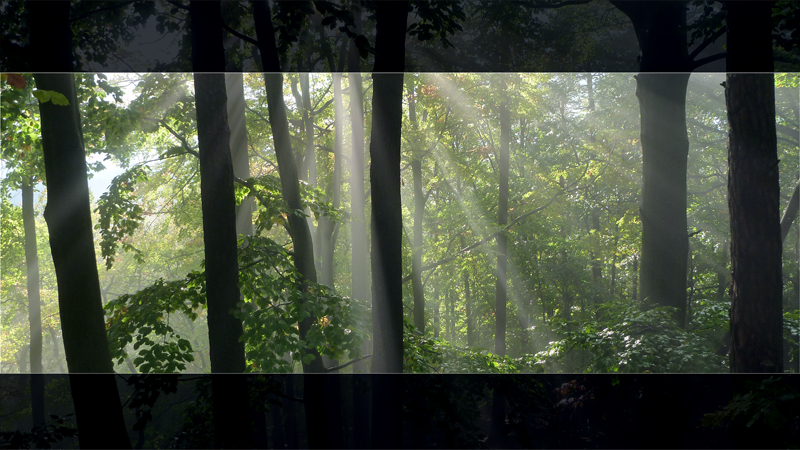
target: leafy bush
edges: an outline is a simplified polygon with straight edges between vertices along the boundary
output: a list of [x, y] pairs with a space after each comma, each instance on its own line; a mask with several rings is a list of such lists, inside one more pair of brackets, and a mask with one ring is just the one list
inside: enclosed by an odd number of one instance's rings
[[[584, 350], [589, 357], [588, 366], [580, 368], [587, 373], [602, 373], [625, 372], [629, 373], [664, 372], [698, 373], [711, 372], [727, 372], [727, 356], [717, 354], [714, 350], [714, 341], [705, 334], [713, 327], [705, 323], [698, 323], [690, 330], [684, 330], [678, 327], [672, 316], [672, 309], [665, 307], [644, 309], [634, 302], [616, 301], [600, 305], [600, 320], [590, 323], [580, 323], [573, 321], [553, 320], [561, 339], [550, 343], [547, 348], [535, 355], [536, 362], [551, 367], [575, 349]], [[719, 311], [709, 309], [697, 318], [707, 322], [719, 321]]]

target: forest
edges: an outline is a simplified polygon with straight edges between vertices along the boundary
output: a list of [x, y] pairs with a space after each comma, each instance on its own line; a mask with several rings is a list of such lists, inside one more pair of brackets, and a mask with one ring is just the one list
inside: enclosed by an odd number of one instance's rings
[[[11, 37], [2, 41], [2, 169], [0, 173], [0, 338], [0, 447], [173, 448], [234, 447], [342, 448], [519, 447], [784, 446], [800, 434], [797, 381], [800, 322], [800, 242], [797, 222], [800, 182], [800, 89], [794, 37], [800, 9], [792, 2], [666, 2], [657, 4], [587, 1], [485, 3], [477, 2], [91, 2], [87, 3], [3, 2], [0, 6]], [[151, 66], [130, 50], [136, 29], [152, 22], [161, 37], [174, 33], [175, 60]], [[721, 374], [778, 374], [727, 379], [695, 375], [679, 390], [654, 374]], [[595, 27], [600, 35], [566, 39], [565, 29]], [[100, 70], [106, 61], [124, 59], [130, 70]], [[462, 70], [485, 56], [492, 71]], [[441, 48], [474, 62], [457, 65]], [[638, 57], [618, 36], [638, 41]], [[101, 37], [98, 26], [125, 20]], [[639, 62], [629, 71], [618, 71], [622, 60]], [[686, 431], [666, 438], [661, 434], [672, 426]], [[656, 424], [643, 418], [662, 413], [669, 417]], [[553, 71], [557, 66], [607, 70]], [[722, 61], [722, 70], [703, 71], [706, 65]]]

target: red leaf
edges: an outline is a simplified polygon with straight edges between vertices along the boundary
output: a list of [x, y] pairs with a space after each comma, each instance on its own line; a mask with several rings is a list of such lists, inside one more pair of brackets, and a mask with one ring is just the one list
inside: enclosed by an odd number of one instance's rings
[[24, 89], [26, 86], [26, 80], [23, 76], [19, 74], [12, 73], [8, 75], [7, 82], [12, 86], [18, 89]]

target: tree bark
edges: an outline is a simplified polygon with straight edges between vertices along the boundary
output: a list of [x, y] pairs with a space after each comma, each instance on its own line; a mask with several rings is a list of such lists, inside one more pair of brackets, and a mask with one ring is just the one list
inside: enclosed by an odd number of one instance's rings
[[[285, 104], [283, 98], [283, 76], [280, 69], [274, 32], [269, 5], [265, 0], [253, 2], [255, 25], [263, 67], [265, 71], [275, 72], [264, 74], [268, 105], [269, 120], [272, 131], [283, 197], [292, 211], [302, 211], [298, 173], [292, 150]], [[308, 375], [325, 372], [321, 355], [316, 348], [307, 348], [301, 356], [310, 355], [314, 357], [309, 363], [303, 362], [304, 382], [304, 403], [306, 411], [306, 425], [309, 430], [318, 429], [327, 430], [327, 418], [325, 404], [325, 389], [323, 377]], [[303, 278], [303, 290], [307, 289], [306, 282], [317, 282], [312, 236], [307, 221], [297, 214], [290, 214], [288, 219], [294, 251], [294, 265]], [[314, 448], [324, 448], [329, 446], [327, 433], [309, 433], [309, 447]], [[315, 319], [309, 315], [298, 324], [299, 338], [304, 341]]]
[[402, 217], [400, 187], [400, 168], [403, 80], [405, 49], [406, 21], [409, 5], [407, 1], [375, 2], [376, 17], [375, 64], [373, 70], [373, 121], [370, 148], [370, 180], [372, 196], [372, 284], [374, 353], [372, 373], [387, 374], [373, 377], [372, 426], [372, 448], [396, 448], [402, 441], [402, 378], [399, 374], [403, 369], [402, 259]]
[[[245, 113], [246, 106], [244, 96], [243, 75], [239, 73], [225, 73], [226, 84], [228, 121], [230, 129], [230, 137], [231, 157], [234, 176], [241, 179], [250, 178], [249, 154], [247, 144], [247, 135]], [[249, 236], [253, 234], [253, 228], [252, 215], [255, 207], [253, 198], [247, 197], [235, 209], [237, 234]]]
[[[316, 154], [314, 144], [314, 135], [310, 88], [309, 73], [299, 73], [303, 120], [305, 136], [304, 142], [305, 146], [305, 168], [301, 171], [307, 174], [306, 182], [312, 187], [318, 187]], [[320, 259], [322, 255], [319, 236], [314, 235], [320, 230], [316, 230], [314, 224], [314, 218], [309, 208], [305, 208], [305, 213], [309, 215], [306, 219], [312, 240], [316, 272], [321, 275], [321, 263]], [[323, 284], [324, 275], [322, 275], [319, 281]]]
[[[367, 302], [371, 301], [371, 293], [369, 287], [370, 270], [369, 243], [366, 230], [365, 207], [366, 198], [364, 176], [365, 172], [364, 119], [362, 78], [359, 65], [360, 57], [354, 41], [350, 46], [348, 54], [348, 76], [350, 97], [352, 140], [350, 176], [351, 211], [351, 294], [354, 298]], [[364, 361], [353, 364], [353, 373], [366, 373], [366, 367]], [[360, 11], [355, 11], [356, 32], [360, 32]], [[363, 354], [368, 354], [369, 348], [369, 342], [365, 341], [362, 348]], [[356, 420], [355, 423], [364, 423], [364, 420]]]
[[422, 190], [422, 163], [420, 151], [418, 120], [417, 122], [414, 81], [409, 81], [409, 87], [408, 100], [409, 119], [412, 129], [411, 146], [411, 162], [414, 197], [412, 266], [412, 280], [414, 323], [415, 327], [424, 335], [425, 321], [425, 302], [421, 271], [422, 267], [423, 223], [425, 200]]
[[33, 180], [27, 176], [21, 187], [22, 193], [22, 209], [25, 245], [26, 274], [28, 301], [28, 315], [30, 330], [29, 368], [31, 375], [31, 407], [34, 426], [43, 425], [45, 420], [44, 378], [43, 374], [42, 353], [43, 344], [41, 314], [39, 284], [39, 267], [35, 223]]
[[[222, 24], [219, 1], [191, 1], [190, 9], [192, 49], [201, 183], [201, 195], [207, 295], [210, 365], [212, 374], [241, 373], [245, 371], [245, 345], [240, 339], [243, 333], [242, 322], [230, 313], [239, 303], [237, 240], [235, 201], [230, 141], [231, 137], [228, 121], [228, 107], [225, 74], [212, 72], [225, 72], [225, 59], [221, 32]], [[212, 404], [215, 446], [222, 448], [249, 448], [254, 444], [251, 430], [248, 388], [245, 377], [224, 377], [217, 375], [212, 378]]]
[[[369, 249], [364, 208], [366, 200], [365, 187], [365, 164], [364, 121], [362, 77], [360, 71], [360, 58], [355, 42], [351, 42], [348, 54], [348, 75], [350, 99], [351, 136], [352, 141], [350, 175], [351, 221], [351, 294], [354, 298], [370, 303], [371, 297], [369, 285], [370, 268]], [[371, 392], [371, 377], [366, 375], [367, 369], [363, 360], [353, 364], [353, 444], [355, 448], [370, 448], [371, 440], [369, 424], [371, 401], [369, 393]], [[357, 9], [353, 12], [355, 16], [356, 32], [360, 32], [361, 20], [361, 10]], [[369, 354], [369, 341], [365, 340], [362, 346], [362, 354]]]
[[[731, 317], [731, 371], [735, 373], [753, 372], [770, 373], [783, 372], [782, 337], [782, 253], [780, 219], [780, 194], [775, 117], [774, 78], [772, 74], [771, 2], [727, 2], [728, 43], [729, 53], [727, 64], [726, 95], [729, 126], [729, 205], [731, 229], [732, 298]], [[737, 73], [746, 63], [770, 74]]]
[[[686, 210], [686, 178], [688, 155], [688, 142], [685, 109], [686, 90], [691, 69], [686, 40], [686, 1], [635, 2], [615, 1], [611, 2], [631, 19], [639, 41], [641, 59], [636, 92], [640, 105], [643, 160], [643, 182], [640, 207], [640, 215], [642, 222], [642, 240], [640, 270], [641, 296], [659, 306], [671, 306], [676, 308], [675, 319], [682, 328], [685, 324], [686, 296], [686, 280], [688, 245]], [[653, 73], [684, 71], [687, 73]]]
[[[125, 425], [106, 334], [94, 247], [86, 163], [72, 60], [72, 38], [69, 23], [69, 2], [34, 2], [27, 5], [29, 13], [31, 70], [42, 69], [51, 73], [33, 75], [37, 89], [58, 91], [67, 98], [69, 105], [60, 107], [52, 102], [40, 103], [42, 143], [49, 200], [43, 214], [48, 226], [51, 251], [57, 280], [60, 317], [75, 414], [80, 434], [79, 443], [82, 448], [130, 448], [131, 444]], [[87, 378], [79, 373], [103, 374]]]

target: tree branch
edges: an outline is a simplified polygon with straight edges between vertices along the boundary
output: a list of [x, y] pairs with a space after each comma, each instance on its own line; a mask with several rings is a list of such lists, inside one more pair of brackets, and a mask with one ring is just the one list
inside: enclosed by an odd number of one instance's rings
[[346, 367], [350, 365], [363, 360], [371, 357], [373, 355], [369, 354], [371, 355], [366, 355], [360, 358], [352, 360], [344, 364], [330, 368], [326, 368], [325, 370], [326, 372], [330, 372], [338, 370]]
[[727, 26], [723, 26], [713, 34], [698, 46], [689, 56], [690, 59], [693, 60], [709, 45], [714, 42], [725, 33], [727, 32]]
[[259, 48], [259, 42], [255, 39], [240, 33], [223, 22], [223, 28], [227, 31], [232, 35]]
[[694, 70], [702, 66], [721, 59], [725, 59], [727, 56], [727, 52], [720, 53], [696, 60], [691, 66], [691, 69]]

